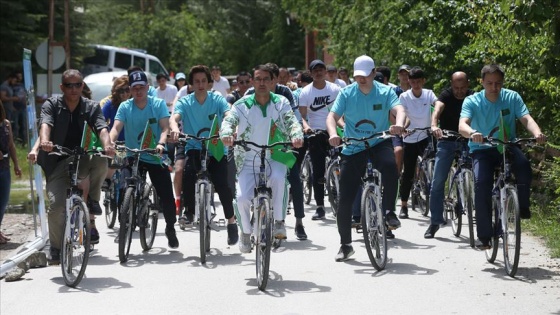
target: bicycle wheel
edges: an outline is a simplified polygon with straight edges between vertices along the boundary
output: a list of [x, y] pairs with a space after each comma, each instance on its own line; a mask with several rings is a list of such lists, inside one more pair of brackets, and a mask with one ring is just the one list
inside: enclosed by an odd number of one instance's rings
[[148, 251], [152, 248], [156, 234], [158, 222], [159, 199], [155, 190], [155, 188], [150, 182], [145, 185], [142, 201], [139, 221], [140, 242], [144, 251]]
[[337, 216], [338, 206], [339, 179], [340, 170], [339, 161], [335, 161], [330, 164], [327, 170], [327, 177], [326, 186], [328, 193], [328, 199], [331, 206], [331, 209], [335, 217]]
[[63, 243], [61, 247], [61, 267], [64, 280], [67, 286], [74, 287], [78, 285], [82, 279], [86, 269], [89, 257], [90, 247], [90, 229], [91, 229], [88, 210], [82, 201], [75, 201], [71, 208], [65, 223], [64, 232]]
[[115, 186], [112, 181], [108, 189], [103, 191], [104, 195], [103, 203], [105, 208], [105, 218], [108, 228], [111, 229], [114, 227], [116, 220], [118, 208], [117, 207], [116, 194], [117, 194]]
[[312, 171], [310, 159], [308, 154], [307, 153], [302, 162], [300, 176], [302, 180], [303, 187], [304, 203], [308, 205], [310, 204], [312, 191]]
[[256, 270], [256, 275], [258, 287], [260, 290], [264, 291], [268, 281], [269, 273], [270, 257], [272, 242], [272, 230], [273, 220], [271, 214], [269, 200], [266, 198], [262, 198], [258, 201], [258, 205], [256, 215], [257, 222], [255, 232]]
[[463, 177], [463, 190], [465, 203], [467, 216], [468, 221], [469, 241], [470, 246], [474, 248], [475, 244], [474, 223], [475, 223], [474, 204], [474, 179], [472, 171], [469, 169], [467, 169], [462, 171]]
[[386, 227], [384, 223], [383, 214], [376, 202], [376, 197], [371, 187], [367, 187], [362, 193], [361, 208], [362, 231], [366, 248], [370, 261], [375, 269], [379, 271], [385, 268], [387, 261], [387, 248]]
[[454, 176], [456, 171], [456, 167], [452, 167], [449, 173], [448, 178], [448, 186], [447, 197], [445, 203], [445, 207], [446, 219], [450, 219], [451, 223], [453, 234], [458, 237], [461, 235], [462, 225], [462, 206], [461, 201], [459, 197], [459, 178]]
[[518, 267], [520, 251], [521, 234], [520, 211], [517, 190], [511, 186], [506, 189], [506, 200], [504, 212], [502, 220], [503, 238], [503, 243], [504, 263], [506, 272], [509, 276], [514, 277]]
[[499, 205], [494, 198], [493, 200], [492, 213], [492, 228], [494, 235], [492, 236], [490, 244], [492, 248], [485, 250], [486, 260], [492, 264], [495, 260], [497, 255], [499, 242], [499, 228], [500, 230], [499, 223]]
[[200, 183], [198, 187], [198, 196], [196, 196], [196, 204], [195, 206], [198, 210], [199, 220], [200, 246], [200, 253], [201, 263], [206, 263], [206, 254], [209, 250], [210, 238], [210, 234], [208, 218], [209, 205], [208, 194], [208, 188], [205, 183]]
[[119, 225], [120, 223], [119, 234], [119, 242], [118, 249], [119, 259], [121, 263], [127, 262], [128, 257], [132, 238], [132, 234], [134, 230], [134, 214], [135, 208], [134, 193], [135, 187], [128, 187], [126, 190], [120, 212]]
[[429, 191], [430, 191], [428, 175], [422, 168], [420, 168], [419, 175], [419, 192], [417, 196], [417, 200], [420, 210], [421, 214], [424, 216], [428, 216], [429, 212]]

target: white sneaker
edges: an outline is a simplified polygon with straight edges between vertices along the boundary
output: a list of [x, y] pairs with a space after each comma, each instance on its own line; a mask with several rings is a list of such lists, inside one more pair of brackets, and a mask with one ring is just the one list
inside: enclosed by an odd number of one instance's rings
[[279, 239], [287, 239], [286, 231], [284, 222], [282, 221], [277, 220], [275, 221], [274, 230], [274, 238]]
[[249, 234], [241, 233], [241, 236], [239, 244], [239, 248], [241, 253], [251, 253], [251, 234]]

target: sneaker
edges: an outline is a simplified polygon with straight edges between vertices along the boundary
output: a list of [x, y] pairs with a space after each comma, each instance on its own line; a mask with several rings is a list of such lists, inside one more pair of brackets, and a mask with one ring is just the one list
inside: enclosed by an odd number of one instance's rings
[[48, 260], [48, 264], [51, 265], [59, 265], [60, 263], [60, 250], [56, 248], [52, 247], [50, 247], [50, 259]]
[[100, 236], [98, 231], [93, 223], [95, 222], [93, 220], [92, 222], [90, 234], [90, 244], [98, 244], [100, 239]]
[[478, 250], [487, 250], [492, 248], [492, 247], [489, 240], [478, 240], [475, 246]]
[[279, 220], [277, 220], [275, 221], [274, 232], [274, 238], [279, 239], [287, 239], [287, 236], [284, 222]]
[[99, 201], [95, 201], [91, 199], [89, 199], [87, 203], [87, 205], [89, 209], [89, 213], [93, 215], [101, 215], [103, 214], [102, 211]]
[[250, 253], [251, 251], [251, 234], [247, 234], [243, 233], [242, 232], [241, 237], [239, 244], [239, 248], [241, 253]]
[[168, 246], [173, 249], [178, 248], [179, 244], [179, 242], [176, 236], [176, 234], [175, 230], [173, 226], [169, 226], [171, 227], [167, 227], [165, 231], [166, 236], [168, 239]]
[[305, 231], [304, 226], [301, 224], [297, 224], [295, 227], [295, 234], [297, 239], [300, 240], [307, 240], [307, 235]]
[[396, 215], [394, 211], [390, 211], [390, 212], [386, 214], [386, 218], [387, 224], [390, 230], [393, 230], [398, 228], [402, 225], [401, 224]]
[[434, 238], [435, 235], [438, 230], [439, 230], [440, 226], [437, 224], [431, 224], [426, 231], [424, 235], [424, 238], [429, 239]]
[[335, 261], [340, 262], [348, 260], [350, 256], [352, 256], [354, 253], [353, 247], [350, 245], [341, 245], [341, 246], [338, 253], [335, 257]]
[[238, 232], [238, 228], [236, 223], [231, 223], [227, 225], [227, 231], [228, 235], [227, 242], [228, 245], [235, 245], [238, 241], [239, 237]]
[[191, 214], [187, 214], [182, 216], [178, 219], [179, 224], [185, 225], [189, 225], [193, 223], [194, 220], [194, 216]]
[[353, 216], [352, 218], [351, 225], [352, 228], [360, 228], [361, 226], [361, 217], [357, 217]]
[[395, 237], [394, 233], [391, 230], [387, 229], [386, 230], [386, 238], [389, 239], [394, 239]]
[[325, 218], [325, 212], [323, 207], [322, 206], [318, 206], [316, 210], [316, 213], [312, 216], [312, 220], [320, 220]]
[[403, 208], [402, 206], [399, 214], [399, 218], [402, 219], [407, 219], [409, 218], [408, 213], [408, 209], [405, 205]]

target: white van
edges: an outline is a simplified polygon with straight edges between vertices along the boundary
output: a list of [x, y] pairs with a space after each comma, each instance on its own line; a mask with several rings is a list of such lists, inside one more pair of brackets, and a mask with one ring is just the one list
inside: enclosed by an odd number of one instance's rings
[[84, 76], [95, 73], [125, 70], [134, 65], [139, 66], [146, 72], [152, 74], [154, 78], [157, 74], [162, 73], [169, 77], [169, 74], [158, 58], [141, 50], [133, 49], [121, 48], [113, 46], [103, 45], [90, 45], [94, 51], [92, 55], [83, 59], [84, 65], [82, 72]]

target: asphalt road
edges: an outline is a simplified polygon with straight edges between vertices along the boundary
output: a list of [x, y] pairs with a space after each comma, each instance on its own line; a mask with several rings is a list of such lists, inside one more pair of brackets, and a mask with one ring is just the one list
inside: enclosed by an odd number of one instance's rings
[[[516, 278], [511, 278], [505, 274], [500, 250], [496, 264], [487, 264], [484, 253], [470, 248], [466, 237], [453, 237], [450, 226], [441, 228], [434, 239], [424, 239], [423, 234], [429, 223], [428, 219], [413, 211], [408, 220], [402, 220], [402, 227], [395, 232], [397, 238], [389, 241], [389, 261], [384, 271], [378, 272], [371, 266], [360, 234], [353, 233], [355, 254], [349, 262], [334, 262], [339, 246], [339, 240], [335, 221], [329, 213], [323, 221], [311, 221], [315, 207], [307, 206], [304, 222], [309, 239], [305, 241], [297, 241], [293, 233], [294, 216], [287, 217], [288, 240], [272, 254], [270, 279], [266, 292], [261, 292], [255, 285], [255, 254], [240, 254], [237, 246], [227, 246], [225, 226], [212, 234], [211, 252], [205, 265], [200, 265], [198, 231], [195, 227], [182, 231], [177, 228], [180, 245], [178, 249], [168, 249], [164, 231], [164, 220], [160, 218], [158, 233], [153, 250], [142, 252], [137, 232], [134, 237], [128, 263], [120, 264], [118, 258], [118, 245], [112, 241], [117, 231], [107, 229], [103, 218], [96, 219], [101, 235], [101, 243], [95, 247], [84, 278], [77, 289], [65, 286], [58, 266], [30, 270], [19, 282], [0, 282], [0, 313], [4, 315], [17, 314], [164, 314], [168, 313], [193, 314], [343, 314], [355, 312], [377, 314], [385, 313], [410, 314], [560, 314], [560, 259], [552, 259], [538, 239], [524, 235], [519, 269]], [[218, 218], [223, 217], [219, 207]]]

